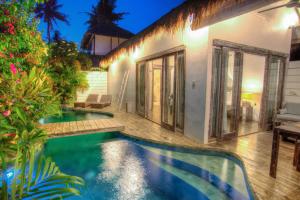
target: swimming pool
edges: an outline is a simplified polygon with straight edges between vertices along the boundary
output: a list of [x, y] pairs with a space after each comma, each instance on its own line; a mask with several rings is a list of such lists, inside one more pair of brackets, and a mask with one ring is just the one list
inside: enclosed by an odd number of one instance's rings
[[63, 122], [79, 121], [84, 120], [89, 120], [102, 119], [111, 118], [112, 116], [112, 114], [108, 113], [99, 113], [80, 111], [67, 110], [63, 110], [63, 112], [61, 116], [54, 116], [46, 118], [44, 118], [40, 120], [39, 121], [40, 124], [56, 123]]
[[251, 188], [245, 178], [245, 173], [240, 160], [230, 154], [208, 150], [193, 150], [171, 147], [134, 139], [122, 135], [118, 133], [97, 133], [85, 135], [73, 136], [49, 139], [44, 148], [44, 154], [51, 157], [60, 168], [62, 172], [72, 175], [80, 176], [85, 180], [86, 184], [82, 192], [82, 196], [69, 198], [74, 199], [100, 200], [103, 199], [125, 199], [132, 200], [137, 199], [157, 200], [170, 199], [174, 200], [201, 199], [210, 199], [214, 200], [229, 199], [234, 199], [243, 200], [255, 198]]

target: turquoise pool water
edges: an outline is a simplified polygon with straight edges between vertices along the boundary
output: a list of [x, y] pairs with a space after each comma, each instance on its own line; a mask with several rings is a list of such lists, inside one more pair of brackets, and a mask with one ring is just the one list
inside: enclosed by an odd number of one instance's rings
[[69, 198], [70, 199], [105, 200], [104, 199], [144, 200], [159, 200], [168, 199], [172, 200], [205, 199], [219, 200], [228, 199], [235, 199], [239, 200], [254, 199], [253, 193], [245, 179], [244, 171], [241, 167], [240, 161], [228, 154], [211, 151], [194, 151], [186, 149], [170, 147], [133, 139], [123, 136], [118, 133], [97, 133], [87, 135], [73, 136], [50, 139], [45, 146], [44, 150], [44, 154], [51, 157], [61, 169], [65, 173], [82, 177], [85, 180], [86, 184], [82, 191], [82, 196]]
[[112, 117], [112, 115], [108, 113], [96, 113], [79, 111], [65, 110], [64, 110], [61, 116], [54, 116], [46, 118], [39, 120], [39, 123], [44, 124], [52, 123], [67, 122], [75, 121], [88, 120], [103, 119]]

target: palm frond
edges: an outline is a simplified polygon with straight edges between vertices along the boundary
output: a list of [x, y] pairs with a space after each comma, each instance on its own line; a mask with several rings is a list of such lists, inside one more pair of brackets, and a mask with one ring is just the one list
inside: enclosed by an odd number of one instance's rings
[[17, 199], [19, 198], [26, 199], [41, 199], [47, 197], [47, 199], [60, 198], [64, 198], [70, 196], [76, 196], [80, 195], [80, 189], [84, 184], [84, 180], [79, 177], [67, 175], [61, 172], [59, 168], [50, 158], [46, 158], [42, 155], [38, 155], [37, 157], [30, 159], [28, 168], [26, 171], [25, 184], [21, 185], [22, 181], [18, 181], [21, 176], [18, 175], [14, 178], [18, 179], [16, 182], [17, 184], [16, 188], [20, 188], [16, 195]]

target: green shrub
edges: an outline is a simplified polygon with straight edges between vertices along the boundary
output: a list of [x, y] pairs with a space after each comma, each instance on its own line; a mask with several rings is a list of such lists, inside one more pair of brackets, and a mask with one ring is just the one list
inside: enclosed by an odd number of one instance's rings
[[[84, 184], [81, 178], [66, 175], [61, 172], [55, 164], [47, 158], [41, 156], [37, 156], [47, 137], [46, 132], [39, 128], [38, 120], [43, 117], [56, 114], [60, 112], [60, 97], [53, 88], [55, 87], [55, 81], [53, 81], [44, 67], [48, 52], [47, 45], [42, 41], [40, 33], [37, 31], [36, 22], [32, 17], [32, 13], [33, 7], [37, 1], [33, 0], [25, 1], [5, 1], [0, 4], [0, 115], [0, 145], [1, 177], [2, 183], [0, 189], [1, 195], [1, 199], [5, 200], [10, 199], [38, 199], [44, 196], [50, 199], [75, 195], [79, 195], [79, 190], [76, 188]], [[13, 169], [11, 180], [7, 177], [6, 169], [12, 165]], [[51, 185], [51, 189], [45, 189], [45, 185]], [[39, 178], [38, 173], [47, 175]], [[42, 169], [35, 166], [47, 166], [50, 168], [43, 167]]]
[[76, 97], [76, 93], [79, 89], [83, 90], [87, 88], [88, 84], [85, 73], [81, 71], [81, 64], [79, 60], [77, 60], [78, 54], [77, 48], [75, 43], [69, 42], [63, 40], [51, 44], [50, 49], [50, 56], [48, 62], [48, 73], [52, 78], [54, 82], [54, 89], [60, 96], [60, 102], [63, 104], [67, 104], [72, 102]]

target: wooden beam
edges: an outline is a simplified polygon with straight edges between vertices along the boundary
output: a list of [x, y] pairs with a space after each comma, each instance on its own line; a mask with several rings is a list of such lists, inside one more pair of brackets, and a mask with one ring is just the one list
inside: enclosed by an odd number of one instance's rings
[[93, 39], [94, 43], [94, 50], [93, 48], [94, 53], [92, 54], [96, 55], [95, 48], [96, 50], [96, 35], [94, 33], [93, 37], [94, 35]]

